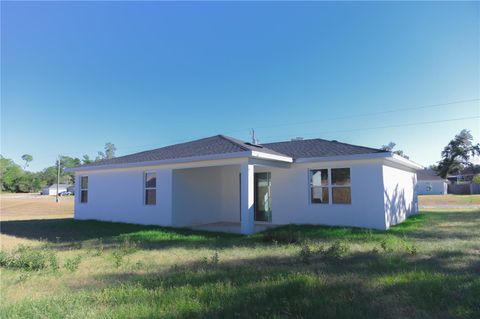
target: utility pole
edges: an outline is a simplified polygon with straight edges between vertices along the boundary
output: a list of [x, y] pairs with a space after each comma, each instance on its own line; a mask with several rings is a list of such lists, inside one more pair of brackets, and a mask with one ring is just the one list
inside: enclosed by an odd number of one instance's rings
[[59, 190], [60, 174], [60, 155], [57, 160], [57, 176], [56, 193], [56, 201], [58, 204], [59, 200]]

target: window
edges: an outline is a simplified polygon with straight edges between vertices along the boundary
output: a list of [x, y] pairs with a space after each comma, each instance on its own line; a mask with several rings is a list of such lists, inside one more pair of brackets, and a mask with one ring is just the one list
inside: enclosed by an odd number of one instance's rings
[[144, 181], [145, 179], [145, 196], [144, 201], [145, 199], [145, 205], [156, 205], [156, 173], [152, 172], [146, 172], [144, 176], [145, 176]]
[[337, 168], [335, 169], [331, 169], [332, 185], [331, 183], [332, 191], [332, 200], [333, 204], [351, 204], [351, 189], [350, 168]]
[[87, 203], [88, 201], [88, 176], [81, 176], [80, 179], [80, 202], [83, 203]]
[[318, 170], [310, 170], [310, 197], [311, 203], [320, 203], [327, 204], [329, 203], [328, 178], [328, 169], [320, 169]]

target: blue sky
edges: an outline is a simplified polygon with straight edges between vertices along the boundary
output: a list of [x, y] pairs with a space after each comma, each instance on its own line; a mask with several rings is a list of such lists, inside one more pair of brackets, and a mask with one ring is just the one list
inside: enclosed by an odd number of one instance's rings
[[[441, 149], [463, 128], [470, 129], [478, 142], [480, 133], [480, 7], [478, 2], [462, 3], [252, 3], [76, 2], [1, 2], [1, 154], [18, 162], [23, 153], [33, 154], [32, 171], [54, 164], [57, 154], [81, 157], [84, 153], [93, 156], [107, 142], [113, 142], [121, 155], [221, 133], [243, 139], [249, 139], [249, 130], [254, 127], [261, 142], [285, 140], [298, 136], [309, 138], [317, 137], [376, 147], [393, 141], [415, 161], [427, 166], [439, 160]], [[380, 113], [405, 108], [409, 110]]]

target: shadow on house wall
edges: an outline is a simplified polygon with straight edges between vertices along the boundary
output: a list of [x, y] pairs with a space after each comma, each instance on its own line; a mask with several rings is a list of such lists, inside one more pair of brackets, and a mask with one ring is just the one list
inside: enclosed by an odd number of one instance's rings
[[[389, 192], [386, 190], [384, 190], [385, 203], [386, 221], [388, 227], [402, 222], [411, 214], [417, 212], [417, 202], [415, 192], [413, 194], [411, 200], [406, 198], [405, 192], [404, 188], [397, 183], [393, 192]], [[412, 178], [411, 186], [415, 191], [415, 178]]]

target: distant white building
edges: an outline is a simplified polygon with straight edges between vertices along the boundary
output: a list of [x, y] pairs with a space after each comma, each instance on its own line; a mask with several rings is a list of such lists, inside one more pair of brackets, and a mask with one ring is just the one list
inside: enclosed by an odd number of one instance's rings
[[[57, 189], [57, 184], [51, 184], [53, 185], [43, 188], [41, 194], [44, 195], [56, 195]], [[64, 184], [59, 184], [58, 187], [58, 192], [60, 193], [66, 191], [72, 185]]]
[[436, 172], [430, 169], [417, 170], [417, 195], [442, 195], [447, 194], [447, 191], [449, 182], [447, 179], [443, 179], [436, 174]]

